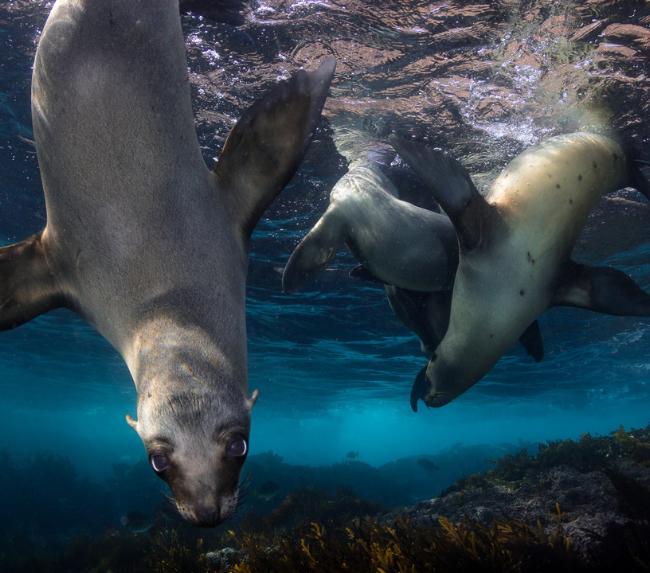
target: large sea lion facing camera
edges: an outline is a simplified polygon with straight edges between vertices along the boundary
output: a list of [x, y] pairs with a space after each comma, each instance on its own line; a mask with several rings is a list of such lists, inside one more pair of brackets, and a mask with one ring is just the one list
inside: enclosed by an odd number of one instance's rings
[[251, 407], [256, 399], [247, 390], [245, 307], [248, 239], [262, 213], [294, 174], [318, 122], [335, 66], [334, 59], [326, 59], [317, 71], [298, 71], [289, 81], [279, 84], [243, 114], [229, 136], [214, 171], [205, 167], [194, 126], [178, 0], [57, 0], [40, 38], [33, 71], [32, 108], [34, 133], [47, 209], [47, 225], [40, 234], [0, 250], [0, 329], [11, 329], [53, 308], [66, 307], [79, 313], [113, 344], [127, 363], [138, 392], [137, 420], [127, 418], [145, 444], [153, 470], [170, 485], [181, 515], [195, 524], [211, 526], [229, 517], [237, 504], [239, 473], [248, 450]]

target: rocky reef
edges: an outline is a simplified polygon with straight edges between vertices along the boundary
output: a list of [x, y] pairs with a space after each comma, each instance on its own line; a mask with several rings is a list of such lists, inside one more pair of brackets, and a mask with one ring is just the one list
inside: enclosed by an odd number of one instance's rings
[[[546, 571], [647, 571], [650, 566], [650, 428], [630, 431], [618, 430], [611, 435], [543, 443], [533, 455], [528, 448], [499, 458], [491, 470], [465, 477], [437, 497], [418, 504], [388, 511], [376, 502], [364, 499], [352, 490], [340, 488], [332, 493], [306, 486], [279, 497], [269, 511], [251, 512], [229, 528], [209, 531], [191, 528], [181, 523], [159, 518], [144, 528], [133, 527], [109, 528], [101, 535], [86, 534], [71, 540], [57, 552], [40, 552], [33, 546], [4, 564], [7, 571], [125, 571], [238, 573], [312, 571], [320, 572], [487, 571], [527, 572]], [[5, 559], [8, 554], [6, 546], [0, 552]], [[266, 495], [275, 488], [265, 487]]]
[[568, 440], [541, 444], [535, 456], [526, 450], [500, 458], [492, 470], [465, 478], [434, 499], [371, 519], [358, 518], [345, 524], [318, 523], [270, 538], [258, 533], [231, 534], [238, 553], [229, 555], [242, 561], [228, 570], [243, 572], [264, 571], [498, 571], [645, 571], [650, 565], [650, 427], [627, 432], [621, 428], [608, 437], [582, 436], [578, 441]]
[[539, 525], [548, 534], [555, 532], [564, 536], [583, 557], [590, 558], [610, 550], [610, 544], [626, 543], [631, 532], [645, 531], [648, 535], [644, 550], [650, 549], [650, 428], [627, 432], [621, 428], [608, 437], [595, 437], [585, 434], [577, 441], [568, 440], [541, 444], [537, 455], [531, 456], [526, 450], [500, 458], [493, 470], [463, 479], [437, 498], [422, 502], [400, 514], [417, 524], [437, 523], [441, 517], [457, 522], [467, 519], [486, 525], [497, 519]]
[[[226, 0], [181, 0], [195, 108], [206, 156], [211, 157], [220, 146], [241, 111], [275, 81], [287, 77], [295, 68], [315, 66], [325, 55], [336, 55], [339, 64], [325, 115], [330, 121], [342, 117], [352, 124], [369, 126], [378, 134], [396, 127], [452, 149], [464, 159], [475, 174], [488, 173], [526, 146], [577, 122], [586, 124], [581, 108], [604, 110], [611, 124], [640, 155], [647, 156], [648, 128], [650, 105], [650, 6], [642, 0], [563, 0], [556, 2], [537, 0], [368, 1]], [[27, 36], [25, 43], [14, 37], [7, 47], [7, 57], [29, 59], [51, 0], [13, 0], [0, 6], [0, 21], [20, 22]], [[318, 168], [328, 175], [333, 163], [319, 161]], [[317, 142], [312, 154], [322, 150]]]
[[[650, 125], [650, 6], [642, 0], [504, 0], [400, 1], [370, 2], [359, 0], [180, 0], [199, 137], [206, 160], [211, 164], [240, 113], [276, 81], [287, 77], [298, 67], [314, 67], [326, 55], [337, 56], [337, 71], [321, 124], [302, 168], [268, 214], [282, 222], [284, 233], [272, 236], [288, 254], [294, 245], [293, 233], [309, 228], [327, 199], [327, 192], [345, 170], [345, 162], [333, 146], [331, 125], [358, 127], [379, 140], [395, 129], [449, 150], [466, 164], [480, 188], [485, 189], [505, 163], [524, 148], [554, 134], [603, 123], [615, 131], [635, 157], [648, 160]], [[597, 260], [637, 245], [650, 221], [650, 206], [637, 193], [622, 192], [602, 199], [589, 221], [585, 235], [576, 248], [579, 258]], [[51, 0], [13, 0], [0, 4], [0, 20], [17, 29], [9, 36], [0, 38], [7, 69], [28, 69]], [[10, 74], [1, 89], [23, 114], [4, 118], [6, 145], [28, 164], [3, 175], [10, 182], [32, 169], [35, 158], [29, 143], [29, 74]], [[271, 281], [257, 276], [253, 268], [252, 281]], [[616, 228], [616, 233], [602, 233], [603, 229]]]

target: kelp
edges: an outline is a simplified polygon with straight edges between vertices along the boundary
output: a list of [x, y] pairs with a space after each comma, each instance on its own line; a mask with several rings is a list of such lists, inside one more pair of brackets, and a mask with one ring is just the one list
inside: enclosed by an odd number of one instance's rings
[[559, 531], [547, 535], [541, 526], [532, 527], [520, 522], [495, 522], [488, 526], [468, 521], [456, 525], [441, 516], [437, 523], [423, 526], [402, 519], [392, 524], [385, 524], [372, 519], [363, 519], [352, 525], [328, 528], [316, 522], [311, 523], [308, 529], [300, 532], [293, 532], [270, 538], [261, 538], [257, 535], [244, 534], [240, 536], [233, 535], [233, 540], [248, 556], [229, 570], [235, 573], [279, 572], [294, 573], [307, 571], [319, 573], [355, 572], [400, 573], [464, 571], [471, 572], [493, 572], [579, 571], [586, 570], [568, 540]]

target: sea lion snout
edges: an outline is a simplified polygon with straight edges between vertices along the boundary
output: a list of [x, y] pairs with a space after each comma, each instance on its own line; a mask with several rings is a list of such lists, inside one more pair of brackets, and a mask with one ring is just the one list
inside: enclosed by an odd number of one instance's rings
[[[435, 354], [434, 357], [427, 366], [423, 367], [417, 375], [412, 387], [410, 398], [410, 404], [413, 411], [417, 413], [417, 404], [419, 400], [423, 400], [427, 407], [441, 407], [449, 403], [462, 392], [452, 388], [452, 391], [446, 390], [442, 391], [442, 387], [450, 388], [449, 383], [441, 383], [440, 373], [431, 373], [432, 369], [431, 367], [435, 362]], [[453, 380], [453, 377], [449, 378]]]
[[[213, 527], [228, 519], [236, 510], [239, 500], [239, 479], [245, 456], [236, 459], [217, 455], [201, 459], [184, 455], [179, 452], [169, 470], [158, 475], [167, 482], [171, 490], [176, 508], [182, 518], [195, 525], [202, 527]], [[212, 448], [219, 448], [216, 443]]]
[[[201, 527], [214, 527], [231, 517], [236, 510], [239, 500], [239, 475], [244, 459], [230, 463], [226, 460], [206, 460], [202, 463], [191, 462], [187, 463], [178, 461], [178, 471], [167, 480], [173, 494], [176, 508], [181, 517], [194, 525]], [[204, 467], [197, 471], [197, 465]]]
[[238, 497], [238, 491], [235, 494], [218, 497], [212, 501], [201, 499], [197, 500], [193, 505], [177, 502], [177, 508], [180, 515], [187, 521], [198, 527], [214, 527], [231, 517], [237, 507]]
[[223, 521], [220, 517], [220, 511], [219, 507], [213, 508], [215, 507], [199, 505], [194, 510], [182, 512], [184, 518], [191, 523], [199, 527], [214, 527]]

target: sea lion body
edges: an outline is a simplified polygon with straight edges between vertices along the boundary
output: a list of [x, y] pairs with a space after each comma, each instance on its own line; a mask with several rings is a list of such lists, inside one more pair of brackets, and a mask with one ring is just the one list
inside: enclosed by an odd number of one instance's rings
[[232, 515], [238, 500], [238, 477], [248, 449], [251, 410], [256, 395], [249, 397], [247, 389], [245, 298], [248, 241], [258, 218], [295, 172], [317, 123], [334, 69], [334, 59], [327, 59], [317, 71], [296, 73], [246, 110], [230, 134], [214, 170], [204, 165], [195, 130], [178, 0], [57, 0], [45, 25], [36, 54], [32, 88], [34, 134], [47, 208], [47, 226], [41, 233], [0, 251], [0, 329], [13, 328], [52, 308], [66, 307], [79, 313], [115, 346], [126, 362], [138, 390], [138, 420], [127, 419], [143, 441], [154, 470], [170, 485], [181, 515], [197, 525], [214, 525]]
[[332, 188], [329, 205], [325, 213], [292, 254], [283, 274], [283, 288], [287, 291], [294, 290], [309, 276], [327, 264], [345, 243], [362, 265], [381, 282], [414, 291], [429, 292], [450, 289], [458, 262], [457, 241], [453, 227], [446, 216], [401, 200], [393, 184], [372, 161], [358, 160], [351, 164], [348, 171]]
[[[450, 295], [458, 265], [458, 243], [454, 227], [447, 216], [399, 199], [401, 193], [382, 172], [379, 164], [363, 156], [352, 161], [347, 172], [332, 189], [328, 209], [292, 253], [283, 274], [283, 287], [285, 291], [295, 290], [308, 277], [314, 274], [331, 260], [341, 246], [345, 243], [363, 267], [363, 272], [352, 273], [384, 283], [387, 297], [392, 310], [401, 322], [419, 337], [423, 353], [430, 357], [447, 330], [450, 310]], [[528, 337], [521, 338], [526, 350], [537, 362], [543, 358], [543, 344], [537, 324], [532, 324]], [[429, 196], [424, 197], [421, 190], [411, 190], [413, 197], [423, 204], [431, 203]]]
[[[412, 406], [421, 396], [429, 406], [443, 406], [478, 381], [512, 345], [525, 329], [552, 304], [580, 306], [612, 314], [645, 314], [650, 312], [650, 298], [628, 277], [612, 269], [593, 269], [570, 261], [571, 252], [593, 205], [604, 194], [621, 188], [629, 182], [629, 169], [622, 147], [610, 137], [588, 133], [576, 133], [553, 138], [515, 158], [495, 181], [484, 200], [461, 167], [451, 165], [448, 158], [440, 160], [438, 167], [450, 177], [451, 189], [447, 194], [439, 187], [439, 200], [454, 222], [459, 238], [461, 254], [453, 290], [449, 327], [427, 368], [415, 381]], [[438, 158], [408, 142], [397, 141], [398, 151], [436, 186], [440, 175], [435, 168]]]
[[[194, 126], [184, 52], [178, 48], [183, 36], [175, 2], [139, 2], [142, 16], [126, 2], [57, 2], [45, 27], [36, 57], [32, 89], [34, 132], [49, 221], [43, 239], [62, 289], [84, 315], [128, 360], [131, 371], [138, 370], [135, 333], [143, 326], [140, 322], [154, 305], [159, 313], [172, 292], [186, 299], [188, 313], [204, 316], [202, 327], [210, 338], [220, 330], [219, 321], [229, 317], [235, 330], [233, 341], [242, 337], [244, 284], [247, 260], [243, 238], [231, 221], [218, 192], [214, 174], [206, 166], [201, 155]], [[218, 350], [232, 363], [233, 375], [242, 379], [246, 356], [242, 348], [225, 340], [229, 347]], [[97, 46], [110, 46], [110, 52]]]
[[445, 355], [457, 356], [472, 347], [471, 358], [462, 361], [463, 373], [456, 376], [474, 379], [489, 370], [504, 353], [509, 350], [527, 326], [546, 310], [551, 303], [566, 261], [593, 205], [604, 194], [625, 186], [627, 171], [623, 152], [619, 144], [604, 136], [578, 133], [553, 138], [540, 147], [527, 150], [512, 161], [494, 182], [486, 197], [501, 219], [490, 232], [489, 245], [466, 253], [461, 258], [454, 286], [448, 333], [436, 352], [439, 368], [445, 368]]

